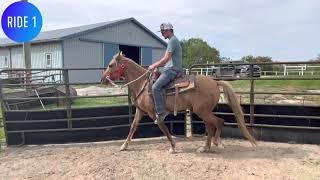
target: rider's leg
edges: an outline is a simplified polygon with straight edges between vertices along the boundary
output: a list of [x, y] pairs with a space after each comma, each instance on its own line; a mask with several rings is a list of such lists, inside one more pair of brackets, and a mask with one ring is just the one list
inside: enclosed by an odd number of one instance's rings
[[166, 103], [165, 86], [168, 84], [176, 77], [177, 73], [173, 71], [169, 70], [167, 70], [162, 73], [153, 85], [152, 88], [152, 92], [154, 100], [156, 113], [157, 113], [157, 118], [155, 122], [156, 124], [157, 122], [158, 121], [163, 121], [167, 115], [168, 113], [166, 109]]

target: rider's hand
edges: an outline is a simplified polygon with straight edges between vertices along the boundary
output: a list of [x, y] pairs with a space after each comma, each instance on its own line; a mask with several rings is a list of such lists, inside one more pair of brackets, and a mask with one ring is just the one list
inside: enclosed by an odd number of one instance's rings
[[154, 70], [156, 68], [155, 64], [153, 64], [149, 66], [148, 69], [149, 70]]

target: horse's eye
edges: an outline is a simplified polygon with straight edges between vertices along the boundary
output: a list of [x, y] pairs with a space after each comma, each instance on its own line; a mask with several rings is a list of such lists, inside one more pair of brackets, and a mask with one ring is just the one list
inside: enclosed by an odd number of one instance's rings
[[112, 68], [113, 66], [113, 64], [109, 64], [109, 68]]

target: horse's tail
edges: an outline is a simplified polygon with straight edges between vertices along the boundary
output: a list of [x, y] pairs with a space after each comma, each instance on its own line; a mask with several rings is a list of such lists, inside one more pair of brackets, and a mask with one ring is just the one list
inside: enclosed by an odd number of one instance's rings
[[234, 91], [232, 87], [228, 82], [222, 81], [217, 81], [218, 85], [223, 87], [224, 95], [227, 100], [228, 103], [235, 115], [236, 120], [239, 128], [244, 137], [246, 137], [251, 143], [254, 147], [256, 145], [256, 141], [254, 137], [250, 134], [246, 126], [242, 109]]

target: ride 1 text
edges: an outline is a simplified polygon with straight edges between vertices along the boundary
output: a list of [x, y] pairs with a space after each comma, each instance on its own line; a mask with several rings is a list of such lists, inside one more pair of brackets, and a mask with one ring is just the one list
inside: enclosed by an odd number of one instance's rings
[[36, 16], [31, 17], [31, 18], [27, 16], [8, 16], [7, 19], [7, 27], [10, 28], [27, 28], [31, 27], [36, 28], [36, 24], [37, 24], [36, 20]]

